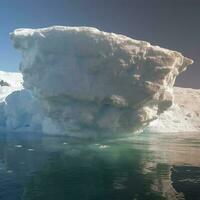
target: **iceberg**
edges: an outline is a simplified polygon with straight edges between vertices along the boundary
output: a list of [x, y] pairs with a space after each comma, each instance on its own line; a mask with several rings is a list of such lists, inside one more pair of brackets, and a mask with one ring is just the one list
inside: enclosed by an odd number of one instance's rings
[[[162, 113], [173, 105], [173, 87], [176, 77], [188, 67], [193, 61], [185, 57], [181, 53], [152, 45], [148, 42], [135, 40], [123, 35], [103, 32], [95, 28], [85, 27], [73, 27], [53, 26], [53, 27], [38, 29], [18, 29], [10, 34], [15, 48], [21, 52], [22, 56], [22, 60], [20, 66], [20, 70], [23, 76], [23, 85], [25, 89], [24, 94], [29, 95], [27, 108], [33, 107], [32, 111], [28, 110], [29, 116], [25, 118], [30, 122], [20, 125], [31, 127], [33, 116], [37, 113], [36, 122], [42, 124], [35, 127], [40, 127], [43, 132], [49, 134], [69, 135], [76, 136], [87, 134], [95, 135], [97, 133], [105, 134], [126, 133], [133, 133], [148, 126], [150, 122], [156, 120]], [[12, 94], [9, 99], [15, 98]], [[30, 104], [32, 98], [34, 103]], [[6, 113], [12, 113], [10, 110]]]

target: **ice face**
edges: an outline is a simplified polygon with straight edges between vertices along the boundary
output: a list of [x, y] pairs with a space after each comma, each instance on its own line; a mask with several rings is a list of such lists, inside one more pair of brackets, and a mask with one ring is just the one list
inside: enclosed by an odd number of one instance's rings
[[169, 108], [173, 102], [173, 86], [177, 75], [186, 69], [189, 64], [192, 64], [192, 60], [186, 58], [177, 52], [151, 45], [150, 43], [129, 38], [125, 36], [112, 33], [106, 33], [94, 28], [82, 27], [69, 27], [56, 26], [52, 27], [39, 29], [17, 29], [11, 35], [15, 48], [19, 50], [22, 54], [22, 61], [20, 67], [24, 80], [24, 87], [30, 90], [43, 106], [43, 112], [45, 119], [42, 126], [44, 132], [52, 134], [66, 134], [75, 135], [80, 133], [83, 129], [92, 131], [96, 130], [113, 133], [121, 132], [133, 132], [149, 124], [149, 122], [157, 118], [159, 114]]
[[25, 89], [22, 90], [13, 92], [13, 93], [6, 97], [5, 102], [6, 100], [6, 104], [4, 105], [5, 125], [7, 130], [28, 131], [35, 131], [33, 132], [41, 131], [41, 126], [42, 122], [44, 119], [41, 113], [42, 109], [38, 103], [38, 101], [32, 96], [31, 92]]
[[37, 101], [32, 95], [30, 91], [23, 89], [23, 78], [21, 73], [8, 72], [4, 72], [0, 71], [0, 129], [12, 131], [28, 130], [29, 131], [41, 131], [41, 121], [43, 121], [43, 117], [39, 114], [42, 109], [37, 103]]

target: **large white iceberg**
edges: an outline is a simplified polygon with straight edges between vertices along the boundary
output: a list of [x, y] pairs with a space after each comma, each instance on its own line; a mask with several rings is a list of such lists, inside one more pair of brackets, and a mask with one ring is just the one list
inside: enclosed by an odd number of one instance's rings
[[54, 26], [54, 27], [39, 29], [17, 29], [11, 35], [15, 48], [19, 50], [22, 54], [22, 61], [20, 67], [24, 81], [24, 87], [30, 91], [37, 103], [41, 108], [37, 110], [41, 118], [41, 130], [49, 134], [59, 134], [76, 135], [84, 132], [118, 133], [133, 132], [148, 125], [173, 104], [173, 86], [177, 75], [186, 69], [186, 67], [193, 62], [178, 52], [154, 46], [147, 42], [134, 40], [125, 36], [112, 33], [106, 33], [94, 28], [82, 27], [70, 27]]

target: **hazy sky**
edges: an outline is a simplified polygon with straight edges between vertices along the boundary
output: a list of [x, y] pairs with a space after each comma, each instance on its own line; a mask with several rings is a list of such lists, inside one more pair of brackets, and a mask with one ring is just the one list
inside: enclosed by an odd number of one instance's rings
[[132, 37], [132, 38], [145, 40], [157, 45], [182, 52], [186, 56], [194, 59], [195, 63], [184, 73], [177, 79], [177, 85], [182, 86], [200, 88], [200, 0], [0, 0], [0, 70], [13, 71], [17, 71], [20, 59], [20, 54], [13, 49], [9, 36], [10, 32], [17, 28], [34, 28], [45, 27], [53, 25], [80, 26], [93, 26], [105, 31], [119, 33]]

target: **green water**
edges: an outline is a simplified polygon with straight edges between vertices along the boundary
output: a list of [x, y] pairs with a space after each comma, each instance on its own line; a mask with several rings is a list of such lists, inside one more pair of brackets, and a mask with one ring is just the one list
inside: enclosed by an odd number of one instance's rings
[[189, 199], [193, 200], [200, 199], [200, 134], [147, 134], [137, 135], [128, 138], [124, 138], [101, 140], [91, 140], [75, 139], [63, 137], [51, 137], [32, 134], [19, 133], [15, 134], [10, 133], [4, 134], [2, 133], [0, 137], [0, 200], [101, 200], [136, 200]]

